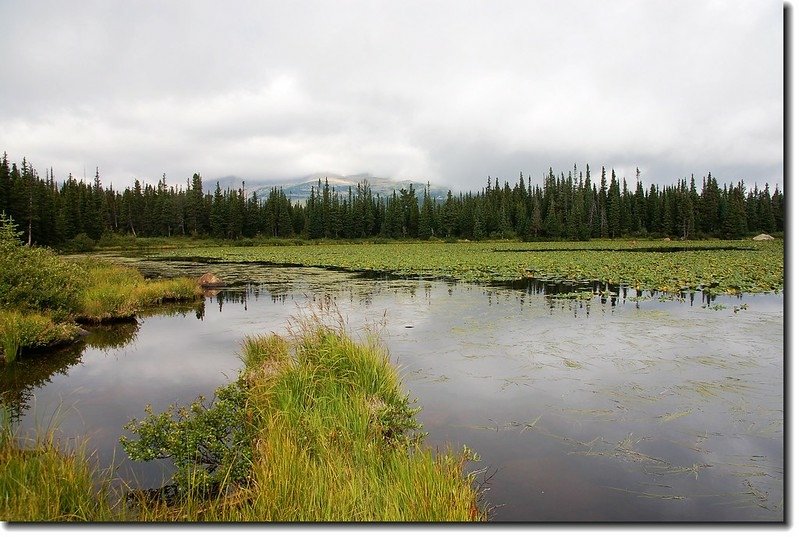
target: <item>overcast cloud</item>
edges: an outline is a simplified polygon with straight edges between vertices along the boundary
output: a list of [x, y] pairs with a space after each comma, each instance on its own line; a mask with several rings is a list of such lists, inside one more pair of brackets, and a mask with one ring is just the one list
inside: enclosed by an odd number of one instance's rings
[[60, 180], [69, 173], [91, 176], [98, 165], [105, 184], [126, 185], [134, 178], [182, 183], [196, 170], [207, 180], [232, 174], [249, 179], [287, 179], [322, 171], [345, 174], [368, 172], [378, 176], [431, 182], [468, 190], [483, 187], [487, 176], [515, 181], [521, 171], [537, 180], [551, 166], [556, 172], [605, 166], [632, 180], [638, 165], [647, 184], [711, 172], [721, 180], [783, 184], [783, 3], [771, 0], [709, 1], [700, 0], [336, 1], [117, 2], [0, 0], [0, 147], [14, 162], [26, 157], [40, 170], [52, 166]]

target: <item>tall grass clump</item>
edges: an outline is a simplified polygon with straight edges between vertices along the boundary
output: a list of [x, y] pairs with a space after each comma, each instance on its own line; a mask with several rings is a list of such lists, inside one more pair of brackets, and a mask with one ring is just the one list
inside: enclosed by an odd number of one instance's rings
[[78, 327], [70, 323], [57, 323], [49, 316], [33, 312], [25, 313], [17, 311], [8, 311], [0, 309], [0, 350], [6, 363], [10, 363], [16, 360], [22, 349], [31, 350], [42, 349], [73, 340], [78, 336]]
[[78, 522], [118, 520], [122, 512], [115, 509], [107, 486], [107, 482], [91, 464], [81, 443], [70, 447], [56, 441], [51, 431], [36, 439], [27, 442], [17, 437], [6, 422], [0, 435], [0, 520], [11, 522]]
[[[479, 491], [474, 482], [475, 474], [466, 472], [467, 464], [476, 459], [465, 446], [462, 451], [435, 453], [424, 446], [421, 427], [414, 417], [418, 412], [402, 389], [399, 375], [385, 351], [374, 342], [357, 343], [343, 332], [312, 320], [301, 324], [288, 339], [275, 335], [247, 338], [241, 350], [245, 368], [237, 383], [245, 388], [245, 401], [239, 401], [237, 419], [225, 423], [219, 434], [210, 433], [207, 425], [187, 428], [165, 422], [166, 416], [149, 413], [146, 419], [129, 427], [140, 439], [124, 441], [128, 453], [158, 456], [173, 438], [203, 438], [249, 439], [249, 450], [236, 449], [242, 456], [242, 466], [215, 466], [218, 485], [212, 495], [202, 495], [208, 471], [187, 464], [179, 478], [185, 495], [177, 502], [160, 501], [141, 506], [141, 520], [266, 521], [463, 521], [486, 520], [486, 513], [479, 508]], [[177, 418], [184, 423], [196, 418], [190, 410]], [[203, 451], [193, 455], [182, 453], [185, 461], [201, 459]]]
[[252, 513], [262, 520], [319, 521], [466, 521], [486, 518], [478, 509], [479, 491], [474, 487], [473, 476], [465, 473], [466, 464], [473, 460], [473, 454], [465, 447], [461, 453], [433, 453], [423, 445], [421, 427], [415, 417], [418, 412], [402, 389], [399, 375], [385, 351], [375, 342], [359, 343], [348, 337], [342, 330], [325, 326], [313, 319], [301, 323], [288, 344], [275, 335], [249, 340], [244, 349], [253, 407], [262, 411], [259, 439], [254, 455], [254, 465]]

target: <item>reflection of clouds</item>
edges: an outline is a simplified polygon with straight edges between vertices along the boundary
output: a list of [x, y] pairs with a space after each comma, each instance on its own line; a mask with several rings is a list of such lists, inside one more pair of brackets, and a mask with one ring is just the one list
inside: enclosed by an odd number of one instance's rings
[[53, 381], [55, 377], [66, 375], [74, 366], [80, 363], [85, 346], [82, 341], [72, 345], [58, 349], [45, 355], [33, 356], [22, 356], [13, 363], [0, 365], [0, 402], [5, 410], [9, 412], [12, 422], [17, 422], [32, 409], [31, 401], [37, 392]]
[[[724, 514], [724, 508], [709, 503], [721, 493], [746, 493], [741, 472], [765, 472], [749, 482], [776, 500], [782, 487], [783, 334], [782, 295], [719, 299], [726, 304], [749, 303], [747, 311], [711, 310], [680, 300], [602, 303], [597, 295], [589, 300], [546, 300], [544, 295], [517, 289], [414, 280], [366, 279], [344, 272], [256, 265], [213, 265], [247, 284], [225, 289], [207, 300], [202, 323], [191, 315], [144, 318], [133, 343], [108, 353], [89, 348], [81, 359], [83, 365], [53, 374], [51, 384], [31, 391], [52, 400], [80, 389], [81, 413], [88, 425], [122, 433], [122, 425], [132, 416], [141, 416], [146, 402], [161, 411], [171, 402], [188, 403], [201, 393], [211, 397], [215, 388], [235, 378], [242, 365], [236, 355], [244, 336], [261, 333], [286, 334], [289, 319], [321, 305], [341, 314], [349, 330], [360, 338], [372, 326], [400, 370], [405, 389], [423, 410], [420, 417], [433, 442], [470, 445], [490, 467], [536, 468], [534, 461], [546, 457], [551, 467], [564, 470], [563, 482], [592, 491], [590, 504], [608, 514], [618, 513], [621, 503], [636, 512], [669, 513], [675, 520], [689, 515], [652, 507], [653, 498], [607, 494], [607, 485], [648, 493], [667, 485], [671, 494], [684, 496], [699, 507], [690, 512]], [[492, 498], [512, 502], [509, 510], [530, 517], [528, 487], [517, 475], [497, 476], [492, 484]], [[535, 508], [543, 516], [562, 517], [562, 499]], [[98, 435], [92, 447], [111, 449], [115, 433]], [[700, 470], [699, 480], [689, 471], [694, 463], [714, 465]], [[727, 388], [710, 395], [702, 386]], [[635, 454], [667, 462], [659, 466]], [[780, 513], [756, 507], [768, 517]], [[526, 476], [540, 484], [540, 475]], [[205, 271], [200, 263], [192, 270]]]

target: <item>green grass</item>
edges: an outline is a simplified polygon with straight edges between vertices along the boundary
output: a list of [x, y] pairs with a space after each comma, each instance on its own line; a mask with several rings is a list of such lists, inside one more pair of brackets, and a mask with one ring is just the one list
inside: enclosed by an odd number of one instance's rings
[[71, 446], [57, 443], [51, 431], [26, 443], [10, 431], [6, 422], [0, 436], [0, 520], [7, 522], [68, 522], [111, 521], [118, 520], [122, 511], [116, 510], [108, 495], [107, 481], [90, 462], [81, 443]]
[[383, 349], [374, 342], [358, 343], [349, 338], [340, 330], [309, 323], [301, 326], [291, 342], [272, 336], [247, 340], [244, 352], [253, 405], [262, 413], [254, 466], [255, 484], [253, 511], [261, 520], [388, 521], [465, 521], [485, 518], [477, 509], [478, 494], [470, 476], [464, 474], [464, 467], [472, 455], [468, 452], [435, 454], [424, 448], [415, 417], [417, 410], [402, 391], [399, 375]]
[[522, 243], [518, 242], [394, 242], [386, 244], [365, 243], [361, 244], [333, 243], [294, 245], [238, 247], [233, 246], [187, 247], [159, 250], [153, 257], [190, 258], [238, 262], [262, 262], [359, 271], [374, 271], [407, 277], [451, 278], [468, 282], [494, 282], [516, 280], [531, 277], [546, 279], [589, 280], [626, 285], [644, 291], [677, 292], [682, 290], [703, 289], [714, 294], [781, 291], [784, 284], [784, 243], [780, 240], [762, 242], [748, 241], [606, 241]]
[[143, 309], [167, 302], [194, 300], [200, 291], [196, 281], [186, 277], [166, 280], [147, 280], [135, 269], [93, 259], [77, 262], [81, 269], [84, 279], [76, 299], [75, 315], [80, 320], [86, 322], [100, 322], [112, 319], [132, 317]]
[[[373, 342], [357, 343], [340, 331], [314, 322], [302, 322], [290, 339], [274, 335], [248, 338], [243, 344], [242, 356], [245, 366], [241, 379], [247, 386], [246, 402], [240, 405], [246, 429], [250, 429], [253, 437], [248, 476], [243, 479], [229, 479], [218, 488], [223, 494], [202, 495], [199, 487], [189, 487], [178, 503], [152, 502], [141, 505], [137, 517], [144, 521], [352, 521], [465, 521], [486, 520], [486, 513], [479, 508], [479, 491], [465, 466], [475, 458], [469, 450], [434, 452], [425, 447], [416, 414], [407, 394], [402, 393], [399, 374], [383, 349]], [[160, 438], [167, 445], [174, 426], [152, 422], [163, 435], [145, 425], [142, 445], [126, 440], [126, 449], [153, 448], [151, 440]], [[202, 469], [195, 469], [184, 482], [205, 483]], [[203, 433], [205, 424], [189, 433], [181, 429], [186, 437], [219, 437]]]
[[32, 350], [43, 349], [74, 340], [78, 335], [78, 327], [72, 323], [64, 322], [55, 322], [50, 316], [34, 312], [27, 313], [16, 311], [0, 310], [0, 351], [6, 363], [14, 362], [23, 350]]

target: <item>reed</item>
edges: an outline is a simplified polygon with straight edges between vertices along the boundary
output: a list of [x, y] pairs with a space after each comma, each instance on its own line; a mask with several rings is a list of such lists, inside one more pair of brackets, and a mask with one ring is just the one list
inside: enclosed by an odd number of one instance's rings
[[[384, 350], [375, 342], [358, 343], [341, 330], [322, 325], [313, 320], [300, 323], [289, 338], [272, 335], [246, 338], [241, 350], [245, 368], [239, 381], [246, 384], [246, 402], [241, 420], [252, 436], [251, 466], [245, 479], [235, 478], [234, 471], [226, 473], [212, 494], [203, 494], [204, 471], [182, 475], [184, 493], [177, 502], [144, 502], [138, 507], [137, 519], [151, 521], [245, 521], [318, 522], [341, 521], [486, 521], [487, 513], [480, 508], [480, 490], [475, 484], [476, 473], [467, 473], [467, 466], [477, 458], [468, 448], [434, 452], [424, 445], [421, 427], [414, 417], [418, 410], [402, 391], [399, 374]], [[159, 437], [145, 427], [142, 439]], [[135, 441], [126, 440], [125, 444], [136, 449]]]
[[124, 508], [120, 510], [110, 495], [109, 479], [90, 462], [91, 458], [86, 453], [85, 444], [77, 441], [70, 444], [56, 440], [54, 427], [42, 432], [32, 439], [21, 438], [16, 432], [10, 430], [10, 421], [4, 420], [2, 433], [0, 437], [0, 520], [11, 522], [67, 522], [118, 521], [125, 517]]

